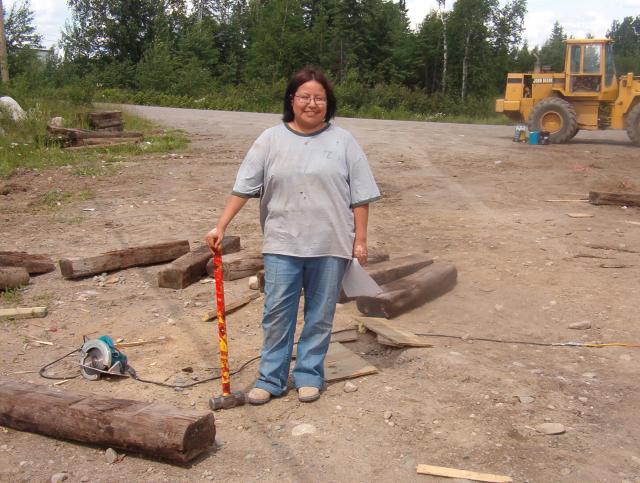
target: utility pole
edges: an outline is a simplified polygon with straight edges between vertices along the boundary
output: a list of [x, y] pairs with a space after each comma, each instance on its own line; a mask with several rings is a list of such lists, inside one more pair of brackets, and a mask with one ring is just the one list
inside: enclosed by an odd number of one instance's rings
[[4, 10], [2, 0], [0, 0], [0, 71], [2, 83], [9, 83], [9, 75], [6, 44], [6, 39], [4, 25]]

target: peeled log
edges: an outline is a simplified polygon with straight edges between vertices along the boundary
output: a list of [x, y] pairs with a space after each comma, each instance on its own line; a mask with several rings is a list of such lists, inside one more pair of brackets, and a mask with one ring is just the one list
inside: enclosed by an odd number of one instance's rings
[[[223, 280], [228, 281], [244, 278], [251, 276], [256, 275], [259, 270], [263, 269], [264, 263], [262, 254], [255, 252], [240, 252], [227, 255], [223, 255], [222, 259], [223, 263]], [[207, 264], [206, 269], [208, 274], [213, 278], [213, 263], [211, 259]]]
[[111, 447], [134, 452], [139, 452], [152, 457], [184, 464], [210, 449], [215, 439], [215, 425], [214, 416], [211, 412], [177, 408], [164, 404], [112, 398], [93, 394], [68, 392], [36, 384], [0, 379], [0, 425], [59, 438]]
[[15, 288], [28, 284], [30, 279], [28, 271], [22, 267], [0, 267], [0, 290], [3, 290]]
[[[365, 267], [368, 274], [372, 277], [374, 281], [380, 285], [384, 285], [393, 281], [412, 274], [425, 267], [433, 263], [432, 258], [422, 254], [414, 254], [379, 263], [372, 267], [369, 266]], [[355, 299], [347, 297], [342, 289], [339, 298], [339, 303], [345, 303]]]
[[135, 247], [119, 250], [111, 251], [101, 255], [83, 258], [66, 258], [59, 261], [62, 274], [64, 278], [79, 278], [126, 268], [156, 264], [172, 261], [188, 252], [190, 248], [188, 240], [182, 240], [157, 244]]
[[[197, 281], [205, 275], [207, 262], [212, 258], [211, 250], [207, 245], [203, 245], [175, 260], [158, 273], [158, 286], [164, 288], [183, 289]], [[222, 241], [222, 253], [234, 253], [240, 250], [240, 236], [225, 236]]]
[[23, 252], [0, 251], [0, 266], [7, 267], [22, 267], [26, 269], [29, 274], [38, 274], [47, 273], [55, 270], [55, 264], [51, 259], [43, 255], [36, 255]]
[[443, 263], [434, 263], [423, 268], [413, 274], [389, 283], [382, 286], [383, 292], [375, 297], [357, 297], [357, 309], [366, 316], [392, 318], [422, 305], [428, 301], [434, 299], [450, 290], [455, 285], [457, 278], [457, 271], [454, 265]]

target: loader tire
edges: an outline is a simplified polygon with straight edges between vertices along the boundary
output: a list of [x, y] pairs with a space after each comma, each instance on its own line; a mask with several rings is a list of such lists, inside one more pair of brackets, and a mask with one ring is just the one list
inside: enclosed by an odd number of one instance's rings
[[534, 106], [529, 116], [528, 123], [528, 127], [529, 131], [548, 131], [550, 134], [550, 143], [564, 143], [570, 140], [578, 131], [575, 108], [568, 102], [563, 99], [555, 97], [550, 97], [542, 100]]
[[634, 106], [629, 113], [626, 118], [625, 123], [625, 127], [629, 138], [636, 146], [640, 146], [640, 103]]

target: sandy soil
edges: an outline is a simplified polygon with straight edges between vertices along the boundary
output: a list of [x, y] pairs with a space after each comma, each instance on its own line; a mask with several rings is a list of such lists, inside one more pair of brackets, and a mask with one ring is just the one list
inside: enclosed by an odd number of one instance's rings
[[[347, 346], [381, 369], [379, 374], [354, 380], [358, 392], [344, 393], [344, 383], [332, 384], [317, 404], [299, 404], [293, 393], [261, 407], [244, 407], [216, 414], [217, 450], [185, 468], [130, 455], [115, 464], [107, 464], [103, 449], [6, 429], [0, 430], [0, 481], [47, 481], [54, 473], [67, 472], [70, 481], [440, 481], [415, 472], [420, 463], [509, 475], [518, 482], [640, 482], [639, 349], [624, 347], [600, 348], [548, 347], [433, 338], [433, 348], [391, 349], [379, 345], [369, 333]], [[623, 132], [580, 133], [571, 144], [556, 146], [515, 145], [511, 140], [513, 128], [503, 127], [341, 119], [336, 122], [351, 131], [364, 147], [385, 197], [371, 209], [370, 245], [387, 249], [393, 257], [423, 251], [457, 266], [460, 278], [454, 291], [400, 318], [425, 332], [542, 342], [591, 341], [640, 343], [638, 319], [639, 292], [640, 209], [544, 200], [583, 199], [590, 189], [640, 189], [640, 149], [629, 144]], [[193, 141], [187, 152], [122, 160], [111, 164], [110, 173], [93, 178], [74, 176], [71, 168], [19, 175], [7, 181], [15, 188], [0, 198], [1, 250], [22, 250], [59, 257], [95, 254], [130, 245], [185, 238], [197, 245], [219, 214], [244, 153], [261, 130], [279, 121], [275, 115], [137, 107], [131, 109], [165, 125], [185, 129]], [[164, 342], [125, 350], [141, 377], [173, 383], [211, 376], [219, 362], [214, 324], [200, 322], [201, 314], [214, 303], [212, 283], [197, 283], [181, 291], [156, 288], [158, 266], [125, 270], [108, 276], [109, 284], [93, 278], [64, 281], [58, 271], [33, 278], [21, 305], [49, 305], [50, 313], [46, 319], [0, 323], [0, 368], [2, 377], [52, 384], [31, 372], [81, 344], [82, 334], [107, 334], [127, 340], [166, 338]], [[180, 392], [127, 380], [91, 382], [76, 378], [58, 387], [203, 409], [220, 388], [216, 381]], [[261, 341], [259, 300], [228, 317], [232, 366], [257, 355]], [[251, 202], [227, 231], [241, 236], [243, 247], [258, 248], [261, 242], [256, 202]], [[65, 203], [53, 210], [41, 209], [38, 200], [54, 187], [71, 192], [92, 189], [94, 199]], [[339, 307], [335, 327], [347, 327], [358, 311], [352, 303]], [[234, 388], [250, 388], [257, 370], [254, 364], [231, 380]], [[225, 284], [227, 302], [249, 292], [246, 279]], [[533, 428], [545, 421], [564, 424], [567, 433], [548, 437]], [[316, 433], [293, 437], [291, 430], [301, 422], [315, 426]], [[57, 373], [76, 372], [75, 359], [56, 368]], [[567, 327], [582, 320], [591, 321], [591, 329], [579, 331]], [[29, 343], [33, 338], [53, 342], [52, 346]], [[610, 250], [588, 248], [589, 243], [605, 244]], [[592, 215], [573, 219], [568, 213]]]

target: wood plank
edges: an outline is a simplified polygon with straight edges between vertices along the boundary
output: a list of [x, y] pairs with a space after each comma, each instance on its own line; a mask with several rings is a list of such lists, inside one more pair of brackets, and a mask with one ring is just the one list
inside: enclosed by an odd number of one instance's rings
[[[207, 245], [203, 245], [178, 258], [162, 269], [158, 273], [158, 286], [164, 288], [183, 289], [201, 279], [206, 273], [206, 267], [207, 263], [212, 257], [210, 248]], [[240, 251], [240, 236], [225, 236], [222, 241], [222, 252], [229, 254]]]
[[55, 270], [55, 265], [53, 260], [44, 255], [35, 255], [24, 252], [0, 251], [0, 267], [22, 267], [26, 269], [30, 275], [47, 273]]
[[330, 343], [328, 352], [325, 359], [325, 381], [328, 383], [354, 378], [377, 373], [378, 369], [347, 348], [339, 342]]
[[419, 464], [416, 470], [418, 474], [422, 474], [445, 477], [492, 483], [509, 483], [514, 481], [508, 476], [484, 473], [480, 473], [472, 471], [462, 470], [451, 468]]
[[331, 342], [341, 342], [339, 343], [353, 342], [358, 340], [359, 334], [357, 328], [352, 328], [344, 329], [333, 331], [331, 335]]
[[[255, 275], [264, 267], [263, 257], [261, 253], [254, 251], [243, 251], [226, 255], [223, 253], [222, 262], [223, 260], [223, 280], [228, 281], [244, 278]], [[213, 278], [213, 263], [211, 259], [206, 266], [207, 273]]]
[[[243, 307], [262, 295], [258, 292], [254, 292], [237, 300], [231, 302], [227, 304], [225, 302], [225, 313], [229, 314]], [[208, 311], [203, 315], [202, 320], [204, 322], [216, 320], [218, 316], [217, 309], [213, 309]]]
[[58, 438], [111, 447], [127, 451], [139, 452], [152, 457], [180, 463], [185, 463], [206, 452], [213, 446], [216, 432], [213, 412], [190, 409], [181, 409], [160, 403], [151, 403], [125, 399], [117, 399], [95, 394], [69, 392], [55, 388], [23, 382], [0, 379], [0, 425], [23, 431], [33, 432]]
[[415, 273], [381, 286], [384, 292], [374, 297], [357, 297], [357, 304], [358, 310], [365, 315], [373, 317], [379, 317], [392, 318], [403, 313], [420, 306], [429, 301], [442, 295], [453, 288], [457, 280], [457, 270], [453, 265], [446, 263], [434, 263], [423, 268]]
[[640, 193], [618, 192], [609, 192], [589, 191], [589, 203], [596, 205], [606, 205], [629, 206], [636, 206], [640, 207]]
[[8, 289], [17, 288], [28, 284], [30, 279], [28, 271], [22, 267], [0, 267], [0, 290], [4, 290]]
[[172, 261], [188, 252], [190, 243], [186, 240], [168, 242], [134, 247], [112, 251], [96, 256], [81, 258], [64, 258], [59, 261], [60, 267], [63, 277], [69, 279], [85, 277], [97, 274], [138, 266], [150, 265]]
[[0, 319], [10, 319], [14, 320], [32, 318], [39, 318], [46, 317], [47, 313], [47, 307], [33, 307], [23, 308], [17, 307], [19, 308], [0, 309]]
[[360, 325], [361, 324], [369, 330], [381, 336], [395, 345], [403, 347], [433, 347], [423, 338], [418, 336], [413, 332], [394, 326], [394, 323], [380, 318], [358, 317], [354, 320]]
[[[374, 280], [379, 285], [383, 285], [412, 274], [421, 269], [433, 263], [433, 259], [427, 255], [421, 254], [413, 254], [382, 262], [371, 266], [365, 267], [366, 271]], [[343, 290], [341, 290], [338, 303], [346, 303], [355, 299], [346, 296]]]
[[81, 129], [57, 127], [49, 125], [46, 130], [53, 135], [65, 137], [71, 140], [76, 140], [90, 138], [101, 138], [105, 139], [114, 138], [134, 138], [143, 137], [143, 133], [134, 131], [113, 132], [107, 131], [97, 131]]

